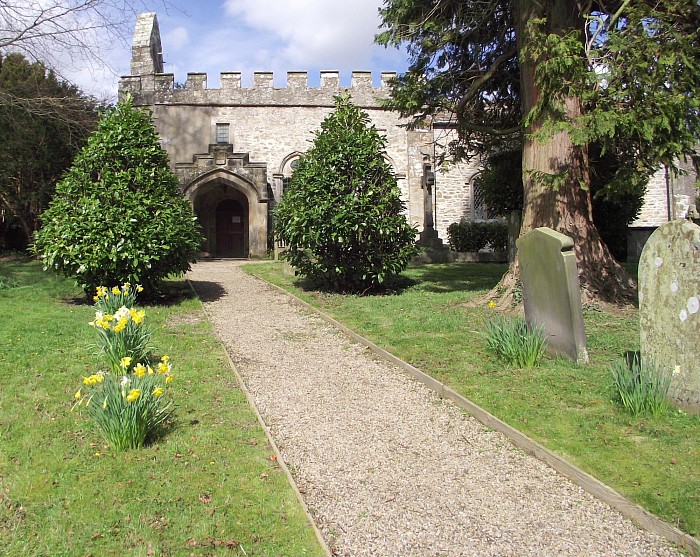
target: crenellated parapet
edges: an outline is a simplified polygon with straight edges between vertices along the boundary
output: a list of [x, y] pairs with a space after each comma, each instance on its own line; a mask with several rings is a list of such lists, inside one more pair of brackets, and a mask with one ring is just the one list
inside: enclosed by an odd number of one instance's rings
[[309, 87], [307, 71], [287, 71], [286, 87], [274, 87], [274, 73], [261, 71], [253, 73], [253, 87], [242, 87], [242, 74], [238, 72], [224, 72], [220, 74], [220, 87], [209, 89], [207, 85], [207, 73], [189, 73], [184, 85], [176, 84], [173, 74], [161, 73], [125, 76], [121, 79], [119, 89], [121, 98], [129, 93], [139, 105], [172, 104], [203, 104], [215, 106], [334, 106], [334, 95], [344, 90], [352, 95], [354, 104], [367, 108], [380, 107], [380, 99], [388, 97], [389, 81], [396, 76], [396, 72], [381, 72], [380, 87], [374, 88], [372, 71], [352, 71], [350, 87], [340, 87], [340, 73], [336, 71], [320, 71], [319, 87]]

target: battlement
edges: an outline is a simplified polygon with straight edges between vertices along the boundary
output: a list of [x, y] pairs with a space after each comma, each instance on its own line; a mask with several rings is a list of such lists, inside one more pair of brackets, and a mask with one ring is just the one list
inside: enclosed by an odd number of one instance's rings
[[381, 72], [380, 87], [374, 88], [372, 71], [352, 71], [350, 87], [340, 87], [340, 71], [320, 71], [319, 87], [309, 87], [307, 71], [289, 71], [286, 75], [286, 87], [274, 87], [274, 72], [253, 72], [253, 87], [242, 87], [242, 72], [221, 72], [220, 77], [220, 88], [207, 89], [207, 73], [188, 73], [184, 85], [176, 84], [173, 74], [164, 73], [124, 76], [119, 83], [120, 97], [130, 93], [139, 104], [157, 104], [166, 102], [172, 104], [253, 105], [286, 105], [303, 106], [324, 105], [334, 106], [333, 97], [341, 91], [347, 91], [352, 95], [355, 103], [367, 107], [379, 106], [379, 99], [388, 97], [389, 81], [396, 76], [396, 72]]

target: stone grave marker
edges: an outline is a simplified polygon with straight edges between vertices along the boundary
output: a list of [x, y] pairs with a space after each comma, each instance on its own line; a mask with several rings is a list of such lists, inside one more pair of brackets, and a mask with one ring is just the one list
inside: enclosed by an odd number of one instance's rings
[[534, 326], [542, 325], [546, 333], [549, 348], [557, 354], [567, 356], [578, 363], [588, 363], [588, 356], [578, 274], [572, 239], [565, 235], [545, 227], [534, 229], [517, 240], [518, 262], [519, 260], [526, 322]]
[[676, 220], [660, 226], [651, 236], [643, 248], [639, 264], [639, 303], [641, 352], [642, 360], [651, 359], [658, 365], [673, 373], [669, 394], [670, 401], [694, 413], [700, 412], [700, 226], [689, 221]]

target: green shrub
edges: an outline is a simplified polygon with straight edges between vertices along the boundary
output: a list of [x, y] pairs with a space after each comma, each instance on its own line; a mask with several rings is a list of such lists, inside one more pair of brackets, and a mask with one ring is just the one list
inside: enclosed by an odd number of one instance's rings
[[74, 278], [88, 293], [99, 285], [129, 282], [141, 284], [150, 292], [169, 274], [187, 271], [194, 260], [202, 238], [189, 203], [179, 191], [177, 178], [169, 168], [167, 154], [160, 146], [159, 138], [148, 113], [133, 106], [129, 99], [106, 114], [56, 189], [56, 195], [41, 218], [42, 226], [35, 236], [34, 251], [43, 259], [44, 267]]
[[487, 322], [486, 327], [487, 344], [497, 355], [509, 364], [520, 368], [537, 366], [544, 355], [546, 347], [546, 336], [542, 327], [531, 327], [521, 318], [507, 319], [499, 316]]
[[0, 276], [0, 290], [9, 289], [16, 287], [18, 285], [17, 281], [14, 280], [9, 278], [3, 277]]
[[499, 221], [471, 221], [463, 220], [458, 223], [453, 223], [448, 226], [448, 240], [453, 251], [464, 252], [476, 252], [489, 246], [495, 251], [500, 252], [507, 250], [508, 234], [507, 225]]
[[505, 150], [489, 154], [485, 159], [483, 168], [473, 177], [474, 188], [481, 191], [482, 200], [486, 205], [489, 218], [498, 216], [505, 217], [515, 210], [523, 210], [522, 156], [522, 151], [519, 145], [517, 148], [509, 148]]
[[651, 360], [643, 361], [638, 353], [633, 356], [617, 362], [610, 367], [614, 382], [615, 395], [618, 402], [634, 416], [647, 412], [656, 415], [665, 411], [668, 407], [667, 396], [672, 375]]
[[496, 252], [503, 252], [507, 251], [508, 241], [508, 229], [507, 224], [499, 221], [489, 221], [484, 223], [483, 223], [486, 231], [487, 245]]
[[385, 140], [371, 124], [367, 114], [352, 104], [348, 95], [336, 96], [336, 108], [322, 123], [310, 150], [299, 158], [288, 188], [274, 212], [276, 237], [283, 240], [288, 246], [284, 256], [300, 273], [322, 286], [338, 291], [361, 292], [378, 287], [388, 279], [404, 270], [416, 252], [415, 231], [406, 218], [395, 176], [385, 157]]

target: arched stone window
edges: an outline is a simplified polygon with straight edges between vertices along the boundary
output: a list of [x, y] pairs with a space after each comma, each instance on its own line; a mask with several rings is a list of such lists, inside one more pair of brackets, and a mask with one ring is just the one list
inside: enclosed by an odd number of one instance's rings
[[274, 175], [275, 181], [276, 191], [275, 199], [279, 200], [288, 186], [293, 172], [298, 160], [302, 153], [298, 152], [294, 152], [284, 158], [279, 168], [279, 172]]

